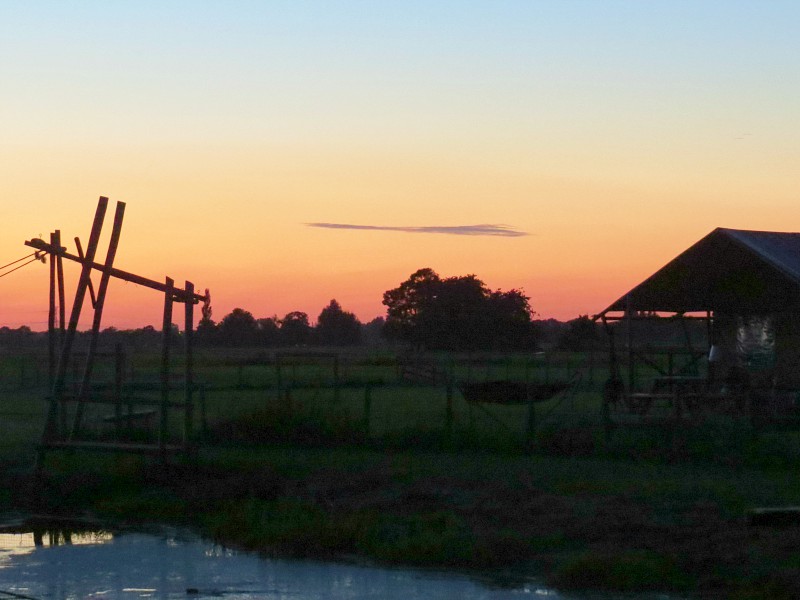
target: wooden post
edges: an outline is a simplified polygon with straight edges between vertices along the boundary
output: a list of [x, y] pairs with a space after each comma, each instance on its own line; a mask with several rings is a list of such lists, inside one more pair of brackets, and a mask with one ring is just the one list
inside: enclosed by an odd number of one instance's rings
[[276, 378], [277, 396], [280, 400], [283, 390], [283, 384], [281, 362], [281, 357], [280, 353], [275, 352], [275, 368]]
[[[55, 328], [56, 312], [56, 254], [52, 252], [49, 256], [49, 299], [48, 322], [48, 383], [51, 388], [55, 380], [56, 364], [56, 332]], [[56, 234], [51, 232], [50, 237], [51, 244], [56, 245]]]
[[[61, 336], [60, 344], [63, 344], [66, 324], [65, 292], [64, 281], [63, 262], [60, 252], [56, 259], [56, 271], [58, 298], [59, 328]], [[55, 230], [55, 243], [60, 249], [61, 245], [61, 239], [60, 230]]]
[[194, 389], [193, 374], [193, 345], [194, 313], [194, 302], [193, 298], [194, 288], [194, 284], [189, 281], [185, 281], [185, 288], [187, 298], [185, 302], [184, 321], [185, 372], [185, 410], [184, 433], [184, 445], [187, 450], [191, 447], [193, 434], [193, 393]]
[[[709, 309], [706, 313], [706, 358], [710, 357], [711, 348], [714, 342], [713, 335], [713, 320], [712, 313]], [[711, 385], [711, 375], [708, 361], [706, 360], [705, 364], [706, 366], [706, 376], [707, 386]]]
[[335, 355], [333, 368], [334, 372], [334, 402], [338, 402], [340, 399], [340, 390], [339, 367], [339, 359], [338, 355]]
[[628, 294], [625, 301], [626, 329], [626, 337], [628, 360], [628, 393], [634, 393], [636, 383], [634, 357], [633, 340], [632, 326], [633, 318], [633, 309], [630, 297]]
[[602, 317], [603, 326], [608, 338], [609, 346], [609, 354], [608, 358], [609, 372], [609, 376], [605, 384], [603, 391], [603, 395], [602, 412], [606, 443], [610, 443], [613, 426], [610, 411], [612, 399], [616, 403], [619, 399], [619, 395], [624, 392], [621, 379], [619, 375], [618, 368], [614, 331], [611, 329], [604, 314]]
[[370, 435], [371, 406], [371, 387], [368, 382], [365, 386], [364, 399], [364, 419], [363, 423], [364, 433], [365, 440], [369, 441]]
[[79, 431], [83, 414], [83, 407], [91, 385], [91, 378], [100, 330], [104, 303], [111, 275], [110, 271], [113, 265], [120, 238], [125, 208], [125, 203], [117, 202], [105, 264], [94, 305], [94, 315], [84, 371], [78, 394], [78, 399], [72, 432], [73, 437], [77, 435]]
[[527, 409], [526, 437], [528, 449], [531, 449], [535, 440], [536, 421], [535, 416], [535, 404], [532, 396], [528, 369], [526, 363], [525, 375], [526, 397]]
[[158, 441], [162, 460], [166, 458], [166, 446], [168, 434], [168, 421], [170, 374], [169, 368], [170, 358], [170, 348], [172, 324], [172, 314], [174, 295], [173, 291], [174, 281], [168, 276], [165, 281], [166, 285], [162, 330], [161, 389], [161, 399], [160, 422]]
[[545, 351], [544, 355], [545, 369], [545, 375], [544, 379], [545, 384], [548, 384], [550, 380], [550, 353]]
[[452, 439], [453, 427], [453, 380], [452, 373], [447, 375], [446, 394], [446, 430], [448, 442]]
[[[62, 404], [65, 378], [83, 303], [88, 286], [92, 269], [91, 263], [93, 262], [102, 228], [108, 201], [106, 197], [100, 197], [96, 211], [87, 247], [86, 260], [83, 264], [79, 280], [68, 326], [65, 334], [52, 391], [49, 409], [43, 436], [43, 442], [50, 441], [53, 436], [58, 407]], [[39, 467], [43, 458], [40, 452], [39, 459]]]
[[207, 419], [206, 398], [206, 389], [205, 384], [201, 384], [199, 388], [199, 394], [201, 425], [203, 435], [206, 436], [208, 433], [208, 423]]
[[[55, 258], [55, 269], [58, 309], [58, 348], [62, 348], [65, 340], [66, 322], [65, 292], [63, 262], [60, 252], [51, 256]], [[58, 412], [59, 433], [59, 437], [66, 434], [67, 428], [67, 414], [66, 407], [62, 401], [57, 408]], [[60, 230], [54, 230], [53, 243], [60, 249], [61, 247], [61, 234]], [[57, 366], [57, 360], [54, 356], [53, 368], [54, 366], [54, 379]], [[52, 390], [55, 381], [51, 381], [50, 385]]]

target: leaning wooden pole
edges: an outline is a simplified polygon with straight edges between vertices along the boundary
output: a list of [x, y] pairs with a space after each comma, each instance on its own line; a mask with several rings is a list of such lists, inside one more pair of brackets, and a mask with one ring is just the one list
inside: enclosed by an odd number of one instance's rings
[[[98, 244], [107, 208], [108, 201], [107, 197], [100, 197], [98, 203], [87, 247], [86, 258], [79, 278], [75, 297], [68, 326], [65, 333], [52, 390], [50, 404], [43, 436], [43, 444], [53, 439], [53, 430], [59, 407], [63, 400], [65, 378], [81, 312], [92, 269], [92, 265]], [[40, 453], [39, 459], [43, 458]]]
[[159, 451], [162, 457], [166, 459], [166, 447], [168, 435], [168, 421], [170, 374], [169, 368], [170, 358], [170, 347], [172, 323], [172, 315], [174, 295], [174, 281], [168, 276], [165, 281], [165, 297], [162, 330], [161, 384], [161, 402], [159, 436]]
[[111, 235], [105, 265], [95, 300], [94, 315], [84, 371], [78, 394], [78, 401], [71, 436], [75, 437], [80, 429], [85, 402], [89, 393], [94, 362], [102, 318], [103, 309], [114, 261], [120, 238], [125, 208], [125, 203], [117, 202]]

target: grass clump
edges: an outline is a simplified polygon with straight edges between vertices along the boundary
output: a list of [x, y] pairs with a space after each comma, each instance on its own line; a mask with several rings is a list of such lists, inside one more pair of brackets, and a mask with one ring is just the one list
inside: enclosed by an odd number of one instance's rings
[[614, 554], [585, 552], [563, 562], [558, 568], [552, 580], [560, 589], [583, 590], [594, 589], [624, 591], [685, 591], [693, 588], [695, 583], [680, 567], [677, 561], [669, 557], [649, 551], [637, 550], [626, 550]]

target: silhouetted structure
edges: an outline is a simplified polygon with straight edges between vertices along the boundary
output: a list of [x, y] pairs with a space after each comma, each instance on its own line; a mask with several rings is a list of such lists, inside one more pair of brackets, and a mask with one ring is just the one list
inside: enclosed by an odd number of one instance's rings
[[[108, 203], [108, 198], [100, 196], [85, 254], [79, 240], [75, 238], [78, 254], [72, 255], [61, 245], [59, 231], [52, 233], [50, 244], [36, 238], [24, 244], [50, 254], [50, 301], [49, 320], [51, 397], [38, 460], [41, 467], [44, 451], [58, 449], [110, 450], [128, 452], [154, 452], [164, 456], [170, 451], [189, 448], [192, 430], [193, 356], [192, 348], [193, 308], [198, 301], [208, 302], [208, 297], [194, 294], [194, 285], [188, 280], [184, 289], [178, 288], [168, 276], [163, 283], [114, 268], [114, 261], [121, 232], [125, 203], [117, 202], [106, 259], [103, 264], [94, 262]], [[134, 418], [133, 405], [129, 403], [124, 415], [121, 391], [121, 360], [119, 351], [116, 357], [116, 378], [111, 395], [100, 396], [92, 392], [92, 380], [102, 315], [108, 284], [112, 277], [156, 290], [165, 295], [162, 332], [161, 399], [154, 403], [160, 419], [158, 444], [138, 444], [119, 441], [105, 442], [80, 439], [84, 407], [89, 403], [112, 404], [116, 410], [112, 418], [119, 425], [126, 417], [129, 421]], [[169, 365], [173, 307], [174, 302], [185, 304], [185, 360], [184, 403], [170, 401]], [[80, 317], [87, 290], [90, 294], [94, 313], [82, 378], [75, 394], [67, 393], [66, 382], [68, 366], [73, 357], [73, 347]], [[81, 270], [68, 324], [65, 324], [65, 307], [62, 262], [63, 258], [79, 263]], [[168, 413], [171, 408], [182, 408], [185, 412], [184, 445], [180, 447], [169, 445], [167, 437]], [[67, 403], [75, 403], [72, 427], [67, 426]], [[91, 277], [93, 269], [102, 273], [96, 293]], [[55, 323], [56, 305], [56, 290], [58, 294], [59, 319], [58, 334]], [[60, 354], [56, 362], [56, 345], [60, 345]]]
[[[796, 410], [800, 387], [800, 233], [763, 232], [717, 228], [594, 317], [603, 321], [611, 334], [624, 337], [625, 361], [619, 361], [616, 352], [619, 342], [611, 344], [612, 380], [621, 380], [615, 366], [627, 363], [627, 378], [624, 396], [629, 410], [646, 414], [652, 405], [662, 401], [668, 404], [676, 417], [711, 408], [741, 413], [748, 406], [754, 415], [767, 416]], [[642, 322], [656, 322], [676, 324], [685, 330], [684, 348], [660, 348], [636, 343], [635, 327]], [[636, 367], [643, 363], [657, 371], [648, 391], [640, 387]], [[706, 323], [704, 340], [691, 339], [699, 329], [686, 326], [689, 319], [698, 319]], [[614, 321], [623, 327], [609, 327]]]

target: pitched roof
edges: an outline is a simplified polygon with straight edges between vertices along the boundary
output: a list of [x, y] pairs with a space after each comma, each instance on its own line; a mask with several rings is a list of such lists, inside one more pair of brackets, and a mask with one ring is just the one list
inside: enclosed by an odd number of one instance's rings
[[629, 298], [633, 310], [673, 312], [714, 311], [737, 313], [755, 313], [800, 311], [800, 233], [768, 232], [717, 228], [601, 312], [624, 311]]

